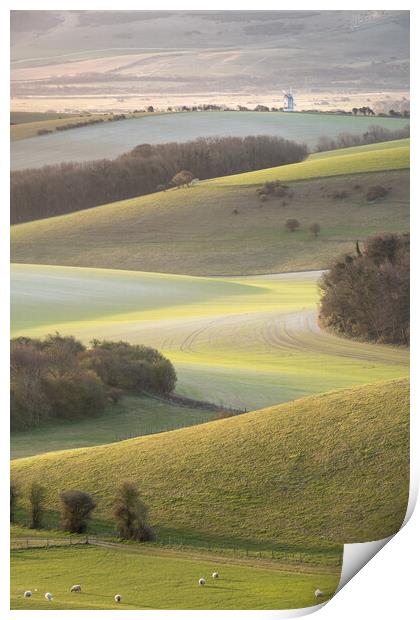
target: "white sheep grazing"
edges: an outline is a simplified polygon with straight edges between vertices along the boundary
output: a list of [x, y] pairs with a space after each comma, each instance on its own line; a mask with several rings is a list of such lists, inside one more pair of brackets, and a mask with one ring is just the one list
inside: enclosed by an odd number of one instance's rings
[[25, 591], [24, 594], [24, 598], [28, 598], [32, 597], [32, 591], [28, 590], [29, 591]]
[[325, 596], [324, 592], [317, 588], [315, 591], [315, 597], [320, 598]]
[[81, 592], [82, 588], [81, 590], [81, 585], [77, 584], [78, 585], [73, 585], [70, 590], [70, 592]]
[[200, 578], [198, 582], [200, 586], [204, 586], [206, 582], [204, 578]]
[[53, 600], [53, 597], [51, 593], [47, 592], [46, 594], [45, 592], [45, 599], [47, 599], [49, 601]]
[[116, 603], [120, 603], [122, 599], [122, 596], [120, 594], [116, 594], [114, 597], [114, 599]]
[[217, 572], [213, 572], [212, 574], [212, 578], [214, 579], [218, 579], [219, 577], [219, 573]]

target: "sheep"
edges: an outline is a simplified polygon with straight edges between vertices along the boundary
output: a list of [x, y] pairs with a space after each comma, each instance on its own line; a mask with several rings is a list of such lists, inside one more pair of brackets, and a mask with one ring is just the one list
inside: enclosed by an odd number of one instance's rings
[[45, 598], [45, 599], [49, 601], [53, 600], [53, 597], [51, 593], [48, 592], [44, 594]]
[[114, 597], [114, 599], [116, 603], [120, 603], [122, 599], [122, 596], [120, 594], [116, 594]]
[[314, 593], [315, 597], [320, 598], [325, 596], [324, 592], [317, 588]]
[[81, 585], [76, 584], [78, 585], [73, 585], [70, 590], [70, 592], [81, 592]]
[[26, 591], [25, 591], [23, 596], [25, 597], [23, 598], [28, 598], [32, 597], [32, 591], [28, 590]]
[[219, 577], [219, 573], [217, 572], [213, 572], [212, 574], [212, 578], [214, 579], [218, 579]]
[[198, 582], [200, 586], [204, 586], [206, 582], [204, 578], [200, 578], [198, 581]]

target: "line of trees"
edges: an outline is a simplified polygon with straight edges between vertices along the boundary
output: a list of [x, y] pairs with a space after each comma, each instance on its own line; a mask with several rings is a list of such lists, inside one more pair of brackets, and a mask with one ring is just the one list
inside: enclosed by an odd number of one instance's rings
[[357, 242], [355, 252], [346, 254], [333, 262], [330, 268], [322, 277], [320, 281], [321, 297], [320, 320], [323, 325], [343, 335], [359, 339], [384, 343], [409, 345], [409, 341], [410, 277], [410, 267], [409, 256], [410, 240], [408, 234], [382, 234], [368, 239], [362, 250]]
[[307, 146], [280, 138], [260, 135], [262, 136], [201, 138], [183, 143], [170, 143], [157, 145], [143, 144], [114, 160], [107, 159], [84, 162], [71, 162], [35, 169], [30, 169], [11, 172], [11, 220], [14, 224], [76, 211], [169, 188], [172, 179], [179, 171], [188, 170], [197, 178], [204, 179], [260, 169], [302, 161], [307, 155]]
[[410, 126], [406, 125], [404, 128], [392, 130], [376, 125], [371, 125], [366, 132], [361, 135], [351, 134], [346, 132], [338, 134], [336, 138], [325, 136], [320, 137], [315, 149], [318, 152], [326, 151], [344, 148], [393, 140], [405, 138], [410, 136]]
[[37, 131], [38, 136], [50, 134], [56, 131], [65, 131], [70, 129], [74, 129], [96, 124], [102, 123], [106, 121], [111, 122], [120, 120], [124, 120], [128, 117], [124, 114], [115, 114], [106, 118], [94, 118], [86, 120], [70, 122], [66, 124], [61, 125], [57, 125], [54, 129], [49, 129], [43, 128]]
[[[141, 500], [139, 491], [136, 485], [129, 481], [123, 481], [116, 489], [113, 505], [113, 517], [116, 529], [120, 538], [127, 540], [135, 540], [141, 542], [154, 540], [154, 533], [148, 522], [148, 506]], [[95, 499], [87, 492], [77, 489], [69, 489], [61, 492], [59, 496], [60, 500], [60, 524], [62, 529], [67, 532], [80, 534], [86, 532], [93, 512], [97, 506]], [[29, 507], [29, 528], [34, 529], [41, 529], [44, 525], [47, 491], [45, 487], [34, 480], [27, 490], [26, 497]], [[10, 487], [10, 523], [17, 522], [17, 510], [19, 498], [24, 496], [19, 491], [17, 485], [11, 480]]]
[[73, 419], [96, 416], [103, 413], [107, 399], [116, 402], [125, 391], [145, 391], [158, 394], [168, 394], [175, 388], [176, 374], [172, 363], [154, 348], [120, 342], [94, 340], [88, 348], [74, 338], [57, 334], [48, 336], [43, 340], [20, 337], [11, 341], [11, 429], [16, 430], [34, 427], [49, 419]]
[[368, 106], [363, 106], [359, 108], [355, 107], [352, 108], [352, 112], [355, 116], [359, 113], [365, 116], [367, 115], [370, 116], [376, 115], [373, 109]]

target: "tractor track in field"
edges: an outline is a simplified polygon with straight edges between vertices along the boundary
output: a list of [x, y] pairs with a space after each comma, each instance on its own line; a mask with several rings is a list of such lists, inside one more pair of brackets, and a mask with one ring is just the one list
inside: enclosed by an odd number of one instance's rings
[[403, 363], [406, 352], [403, 348], [357, 342], [337, 336], [321, 328], [318, 324], [316, 309], [289, 312], [250, 313], [222, 316], [209, 319], [198, 319], [201, 325], [188, 333], [180, 326], [179, 338], [173, 337], [170, 342], [166, 339], [162, 341], [162, 347], [187, 353], [199, 354], [202, 349], [217, 351], [219, 349], [245, 352], [259, 349], [276, 350], [281, 354], [302, 353], [312, 355], [331, 355], [373, 363]]

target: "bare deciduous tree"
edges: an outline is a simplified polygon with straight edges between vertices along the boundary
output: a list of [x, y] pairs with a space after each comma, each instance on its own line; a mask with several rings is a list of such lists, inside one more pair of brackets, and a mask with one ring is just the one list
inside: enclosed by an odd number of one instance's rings
[[30, 528], [34, 529], [38, 529], [42, 527], [42, 525], [45, 507], [45, 502], [46, 490], [43, 486], [36, 482], [32, 482], [29, 491], [30, 515]]
[[129, 540], [146, 541], [154, 538], [153, 532], [147, 523], [147, 508], [140, 498], [137, 486], [129, 481], [125, 481], [117, 489], [113, 511], [115, 524], [121, 538]]

